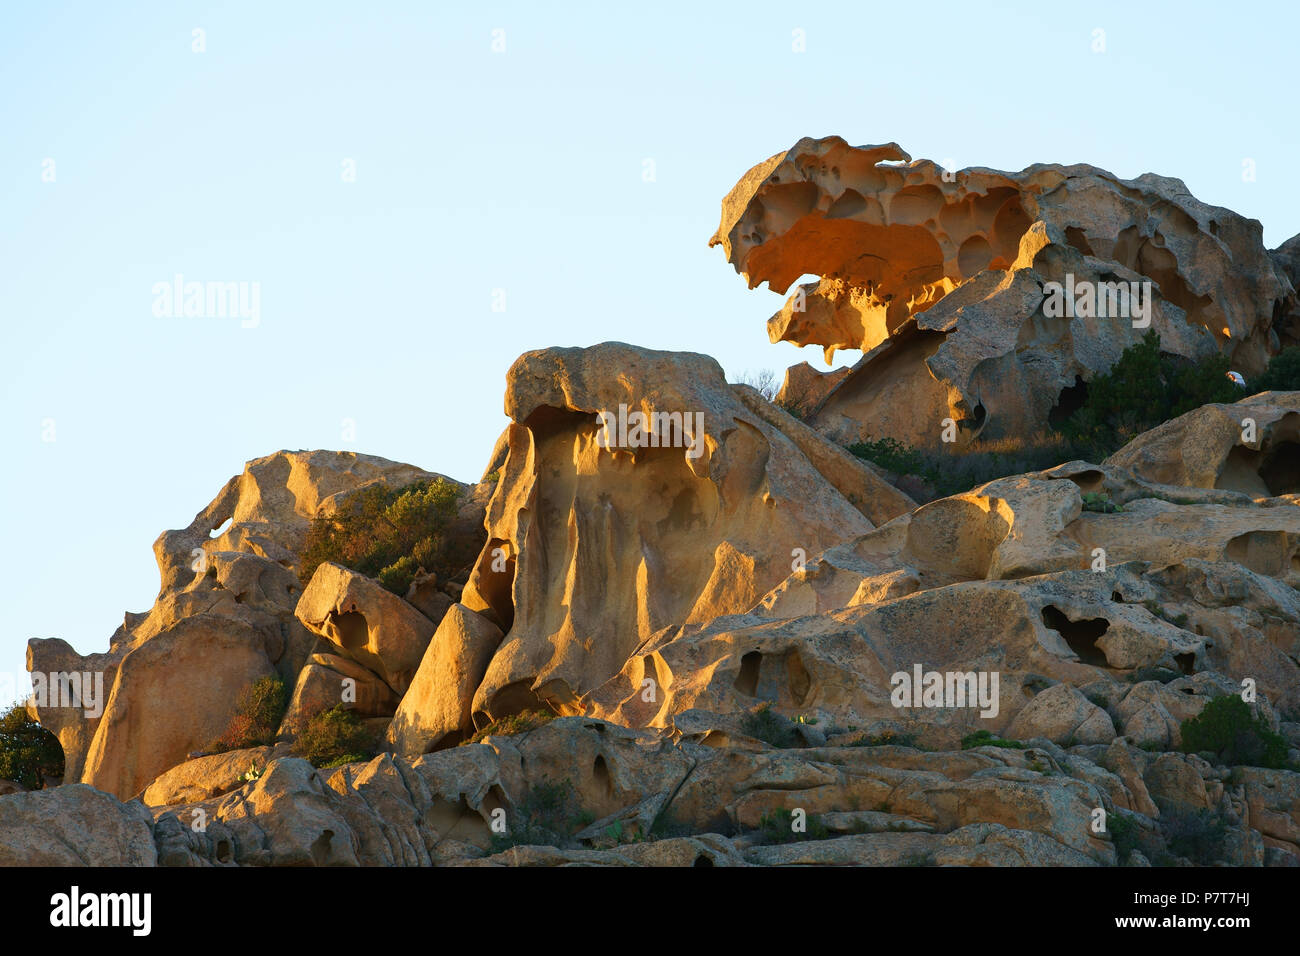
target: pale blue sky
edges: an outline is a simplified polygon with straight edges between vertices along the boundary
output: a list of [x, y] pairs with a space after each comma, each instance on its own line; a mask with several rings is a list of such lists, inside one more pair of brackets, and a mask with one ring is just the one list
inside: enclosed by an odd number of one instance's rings
[[[0, 260], [5, 369], [0, 417], [6, 461], [0, 471], [0, 575], [7, 600], [0, 671], [21, 671], [27, 638], [61, 636], [83, 652], [102, 650], [125, 610], [146, 610], [159, 586], [150, 546], [160, 530], [186, 526], [246, 460], [283, 448], [350, 448], [477, 480], [501, 427], [504, 372], [523, 350], [612, 340], [713, 354], [731, 374], [817, 360], [818, 350], [768, 344], [763, 323], [782, 299], [765, 289], [751, 291], [708, 243], [723, 195], [748, 168], [807, 135], [839, 134], [855, 144], [897, 141], [914, 156], [1014, 170], [1038, 161], [1090, 162], [1129, 177], [1149, 170], [1182, 178], [1199, 198], [1261, 220], [1269, 247], [1300, 231], [1293, 47], [1300, 22], [1293, 3], [967, 3], [717, 4], [255, 3], [5, 4], [0, 16]], [[190, 279], [260, 282], [261, 324], [243, 329], [237, 319], [155, 318], [152, 287], [180, 272]], [[1242, 159], [1256, 161], [1257, 181], [1242, 182]], [[493, 289], [506, 290], [506, 312], [491, 311]], [[206, 52], [192, 52], [193, 29], [205, 30]], [[355, 419], [356, 441], [342, 440], [342, 419]], [[355, 160], [356, 182], [342, 181], [343, 160]], [[807, 52], [792, 51], [793, 30], [804, 30]], [[1092, 52], [1094, 29], [1105, 30], [1105, 53]], [[504, 30], [505, 52], [492, 52], [493, 29]], [[42, 181], [43, 160], [54, 159], [55, 182]], [[655, 182], [643, 181], [644, 160], [654, 160]]]

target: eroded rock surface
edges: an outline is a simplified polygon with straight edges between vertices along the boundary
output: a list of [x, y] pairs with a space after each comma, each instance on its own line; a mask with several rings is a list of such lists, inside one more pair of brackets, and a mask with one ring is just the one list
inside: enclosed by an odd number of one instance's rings
[[[723, 201], [720, 227], [712, 238], [752, 288], [763, 282], [782, 293], [802, 274], [820, 275], [820, 282], [800, 287], [768, 325], [770, 340], [823, 346], [828, 361], [837, 349], [862, 350], [863, 359], [825, 394], [812, 410], [811, 423], [841, 443], [883, 434], [917, 446], [937, 446], [944, 418], [967, 423], [963, 438], [1027, 435], [1042, 429], [1068, 390], [1106, 370], [1151, 327], [1159, 331], [1164, 352], [1198, 359], [1222, 350], [1245, 375], [1258, 373], [1281, 347], [1300, 341], [1300, 324], [1289, 244], [1271, 254], [1263, 247], [1260, 223], [1196, 200], [1179, 180], [1149, 173], [1126, 181], [1093, 166], [1037, 164], [1015, 173], [975, 167], [949, 171], [928, 160], [914, 160], [896, 144], [852, 147], [839, 137], [807, 138], [748, 171]], [[1071, 290], [1091, 287], [1102, 304], [1061, 314], [1049, 300], [1052, 282]], [[1142, 313], [1117, 315], [1122, 291], [1150, 282], [1150, 298], [1134, 300]]]
[[[331, 451], [281, 452], [251, 461], [185, 529], [163, 532], [154, 545], [162, 586], [154, 606], [145, 614], [127, 613], [123, 624], [111, 637], [108, 652], [79, 655], [65, 640], [36, 639], [29, 642], [27, 666], [33, 674], [102, 674], [103, 699], [95, 706], [68, 706], [52, 699], [29, 705], [31, 714], [59, 737], [66, 759], [65, 781], [88, 783], [126, 799], [190, 753], [206, 747], [225, 727], [241, 688], [258, 677], [276, 672], [292, 688], [318, 640], [294, 615], [303, 589], [298, 579], [298, 559], [312, 516], [332, 513], [341, 497], [377, 482], [396, 488], [440, 475], [370, 455]], [[481, 523], [484, 496], [456, 483], [467, 492], [459, 522]], [[133, 676], [119, 680], [123, 667]]]
[[[618, 673], [638, 645], [663, 628], [743, 611], [790, 570], [793, 555], [812, 553], [910, 509], [913, 502], [849, 455], [743, 386], [729, 386], [716, 362], [702, 354], [653, 352], [615, 342], [586, 349], [549, 349], [522, 355], [509, 372], [505, 408], [512, 421], [500, 482], [488, 506], [488, 542], [462, 598], [468, 608], [489, 616], [507, 632], [474, 699], [476, 725], [542, 702], [571, 713], [581, 695]], [[687, 436], [666, 426], [660, 447], [600, 446], [597, 413], [621, 409], [646, 415], [675, 415], [697, 429]]]

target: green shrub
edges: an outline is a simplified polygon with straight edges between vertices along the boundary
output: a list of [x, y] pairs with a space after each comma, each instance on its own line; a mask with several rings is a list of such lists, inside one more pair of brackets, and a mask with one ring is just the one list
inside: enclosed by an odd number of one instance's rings
[[1026, 749], [1028, 744], [1018, 741], [1007, 740], [996, 736], [986, 730], [979, 730], [962, 738], [961, 745], [963, 750], [972, 749], [983, 746], [991, 746], [1012, 749]]
[[810, 814], [806, 815], [804, 832], [798, 832], [793, 829], [794, 816], [791, 811], [781, 808], [763, 814], [760, 819], [759, 830], [765, 842], [772, 844], [780, 844], [802, 841], [825, 840], [831, 835], [828, 830], [818, 817]]
[[778, 748], [786, 749], [800, 747], [802, 740], [793, 721], [771, 710], [771, 704], [765, 703], [745, 715], [741, 721], [741, 728], [744, 733]]
[[497, 720], [478, 731], [469, 738], [461, 742], [461, 746], [473, 743], [478, 743], [488, 736], [511, 736], [524, 733], [555, 719], [555, 714], [548, 711], [531, 710]]
[[1237, 695], [1229, 694], [1216, 697], [1208, 702], [1200, 714], [1181, 722], [1182, 750], [1191, 753], [1211, 752], [1221, 764], [1232, 766], [1245, 765], [1283, 770], [1287, 764], [1288, 749], [1284, 738], [1269, 729], [1266, 723], [1252, 715], [1249, 706]]
[[447, 531], [457, 512], [461, 489], [439, 477], [394, 490], [378, 483], [348, 495], [334, 515], [313, 518], [302, 554], [300, 577], [305, 585], [321, 563], [334, 562], [379, 580], [386, 589], [404, 595], [419, 568], [449, 578], [474, 558], [465, 545], [452, 541]]
[[1140, 828], [1132, 819], [1112, 811], [1106, 815], [1106, 826], [1110, 834], [1117, 853], [1117, 859], [1121, 864], [1133, 850], [1139, 849], [1139, 842]]
[[1300, 346], [1289, 346], [1271, 359], [1265, 372], [1259, 377], [1248, 382], [1249, 392], [1256, 393], [1266, 391], [1289, 391], [1300, 390]]
[[919, 500], [929, 500], [958, 494], [1003, 477], [1042, 470], [1076, 458], [1087, 457], [1084, 451], [1059, 434], [1042, 433], [1026, 438], [1010, 438], [983, 442], [961, 453], [919, 449], [891, 438], [868, 439], [846, 446], [849, 452], [899, 476], [911, 476], [923, 484], [925, 489], [908, 488], [908, 493]]
[[1123, 507], [1111, 501], [1106, 494], [1092, 492], [1082, 495], [1083, 510], [1091, 512], [1104, 513], [1115, 513], [1123, 511]]
[[899, 475], [915, 475], [929, 480], [933, 471], [932, 466], [920, 450], [889, 437], [873, 440], [868, 436], [865, 440], [846, 446], [849, 452], [859, 458], [869, 460], [884, 469]]
[[1181, 613], [1176, 615], [1172, 615], [1167, 611], [1157, 602], [1151, 599], [1147, 599], [1142, 602], [1144, 607], [1152, 614], [1157, 617], [1180, 628], [1184, 627], [1187, 623], [1189, 619], [1187, 613]]
[[577, 807], [577, 795], [568, 779], [559, 783], [543, 782], [533, 784], [516, 805], [513, 812], [507, 815], [507, 829], [505, 833], [493, 833], [491, 839], [491, 853], [497, 853], [518, 845], [538, 845], [562, 847], [573, 844], [573, 834], [594, 822], [594, 815]]
[[1138, 434], [1204, 404], [1237, 402], [1243, 394], [1227, 377], [1229, 361], [1223, 354], [1216, 354], [1197, 362], [1160, 353], [1160, 334], [1153, 329], [1145, 334], [1141, 342], [1127, 348], [1109, 371], [1095, 376], [1087, 384], [1087, 396], [1082, 405], [1062, 425], [1060, 430], [1066, 437], [1089, 451], [1084, 457], [1098, 461], [1110, 455]]
[[[917, 478], [933, 498], [948, 497], [1003, 477], [1047, 469], [1074, 459], [1102, 461], [1138, 434], [1206, 403], [1234, 403], [1245, 394], [1227, 378], [1228, 359], [1219, 353], [1197, 362], [1159, 352], [1159, 334], [1151, 329], [1140, 342], [1126, 349], [1112, 368], [1088, 381], [1084, 403], [1051, 431], [1031, 436], [980, 441], [961, 453], [922, 450], [888, 437], [875, 439], [870, 436], [846, 447], [849, 452], [896, 475]], [[1300, 376], [1300, 348], [1293, 347], [1275, 358], [1268, 373], [1259, 380], [1278, 388]], [[1086, 510], [1112, 513], [1123, 509], [1100, 495], [1092, 495]], [[919, 497], [910, 486], [907, 493]]]
[[208, 748], [213, 751], [222, 752], [270, 744], [274, 741], [288, 704], [288, 688], [280, 677], [272, 675], [260, 678], [241, 692], [237, 700], [235, 712], [222, 735]]
[[374, 736], [356, 713], [338, 704], [329, 710], [313, 715], [298, 732], [294, 745], [295, 753], [321, 769], [368, 760], [375, 754]]
[[37, 722], [30, 719], [23, 703], [15, 703], [0, 716], [0, 779], [15, 781], [30, 790], [41, 789], [47, 780], [61, 778], [64, 773], [64, 754], [57, 737]]
[[1203, 809], [1193, 809], [1175, 806], [1162, 810], [1159, 821], [1169, 852], [1175, 856], [1185, 858], [1196, 864], [1205, 866], [1224, 861], [1228, 823], [1225, 816], [1220, 812]]

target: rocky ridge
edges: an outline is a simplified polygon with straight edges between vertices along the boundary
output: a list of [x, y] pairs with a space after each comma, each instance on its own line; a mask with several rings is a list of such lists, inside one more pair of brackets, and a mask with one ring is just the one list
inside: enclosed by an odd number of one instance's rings
[[[768, 324], [772, 339], [864, 351], [857, 367], [826, 378], [792, 369], [786, 388], [816, 398], [802, 419], [726, 376], [711, 357], [614, 343], [526, 352], [506, 375], [506, 427], [478, 484], [463, 484], [449, 535], [479, 556], [457, 576], [418, 575], [403, 596], [338, 563], [321, 563], [305, 586], [298, 577], [309, 523], [368, 487], [401, 488], [442, 475], [364, 454], [284, 451], [250, 462], [184, 530], [164, 532], [155, 544], [162, 590], [147, 614], [128, 614], [104, 653], [81, 656], [60, 639], [30, 642], [29, 671], [103, 673], [103, 715], [32, 703], [31, 713], [58, 736], [67, 760], [64, 786], [0, 795], [0, 863], [176, 865], [1092, 865], [1209, 862], [1300, 866], [1300, 772], [1213, 761], [1183, 749], [1182, 728], [1217, 698], [1249, 692], [1251, 716], [1283, 739], [1290, 767], [1300, 766], [1300, 392], [1270, 392], [1194, 410], [1141, 435], [1103, 462], [1069, 461], [920, 504], [842, 446], [867, 433], [927, 441], [944, 417], [969, 418], [980, 405], [990, 429], [1011, 433], [1043, 424], [1059, 390], [1108, 367], [1141, 330], [1099, 319], [1047, 320], [1043, 285], [1066, 274], [1147, 278], [1157, 284], [1152, 320], [1166, 347], [1190, 358], [1217, 349], [1252, 372], [1297, 336], [1293, 242], [1268, 253], [1253, 222], [1196, 202], [1177, 181], [1149, 175], [1125, 182], [1092, 167], [1035, 166], [1016, 174], [911, 163], [896, 145], [853, 148], [835, 138], [809, 140], [753, 169], [726, 198], [716, 241], [751, 283], [783, 288], [808, 271], [824, 277]], [[294, 754], [302, 721], [338, 703], [342, 686], [380, 744], [378, 756], [320, 770]], [[274, 674], [293, 691], [274, 743], [209, 754], [245, 686]], [[897, 700], [900, 674], [970, 675], [980, 700]], [[1195, 859], [1182, 836], [1190, 825], [1216, 831], [1217, 859]], [[538, 711], [549, 718], [518, 732], [510, 721]]]

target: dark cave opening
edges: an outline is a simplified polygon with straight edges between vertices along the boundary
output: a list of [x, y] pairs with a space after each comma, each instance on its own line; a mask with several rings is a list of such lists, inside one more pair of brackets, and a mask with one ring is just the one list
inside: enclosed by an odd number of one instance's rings
[[1042, 610], [1041, 615], [1044, 624], [1059, 633], [1073, 652], [1077, 654], [1082, 662], [1094, 666], [1106, 667], [1110, 665], [1103, 651], [1096, 646], [1097, 640], [1106, 633], [1110, 622], [1104, 618], [1097, 618], [1072, 621], [1058, 608], [1048, 604]]

